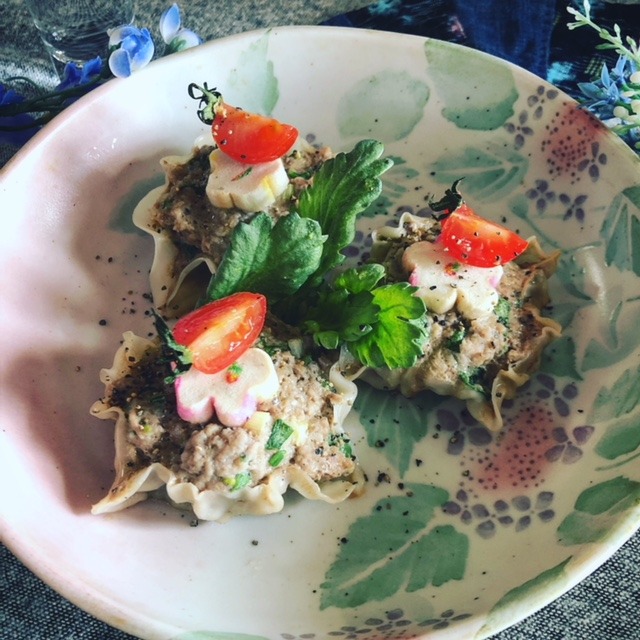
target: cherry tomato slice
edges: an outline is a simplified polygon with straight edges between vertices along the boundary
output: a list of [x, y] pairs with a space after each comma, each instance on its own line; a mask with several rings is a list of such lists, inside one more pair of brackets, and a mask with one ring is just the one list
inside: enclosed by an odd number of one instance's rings
[[272, 161], [285, 155], [295, 143], [298, 137], [298, 130], [292, 125], [284, 124], [273, 118], [248, 112], [238, 108], [222, 103], [217, 107], [215, 117], [212, 124], [212, 133], [215, 141], [222, 152], [239, 162], [247, 164], [258, 164]]
[[483, 218], [474, 213], [466, 204], [463, 203], [442, 221], [442, 229], [440, 240], [450, 254], [455, 260], [471, 266], [484, 267], [492, 267], [510, 262], [523, 252], [528, 247], [528, 242], [513, 231]]
[[191, 354], [193, 366], [204, 373], [212, 374], [221, 371], [232, 364], [256, 342], [264, 325], [267, 305], [264, 295], [242, 292], [212, 302], [197, 309], [179, 320], [173, 330], [173, 336], [177, 343], [186, 347]]

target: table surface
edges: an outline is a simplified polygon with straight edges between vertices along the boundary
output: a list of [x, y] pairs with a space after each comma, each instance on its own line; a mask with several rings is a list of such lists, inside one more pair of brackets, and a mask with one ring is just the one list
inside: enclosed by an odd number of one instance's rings
[[[640, 623], [637, 614], [640, 597], [640, 535], [636, 534], [607, 562], [579, 585], [534, 615], [495, 636], [493, 640], [640, 640]], [[125, 640], [132, 637], [93, 618], [54, 592], [30, 571], [5, 546], [0, 546], [0, 638], [34, 640]], [[184, 25], [195, 30], [206, 40], [252, 29], [283, 24], [318, 24], [332, 17], [366, 6], [366, 0], [289, 0], [279, 3], [268, 0], [184, 0], [180, 3]], [[14, 75], [26, 75], [42, 82], [55, 82], [53, 70], [21, 0], [6, 0], [0, 6], [0, 79]], [[168, 3], [157, 0], [139, 0], [136, 16], [139, 25], [155, 24]], [[466, 12], [470, 10], [476, 0], [466, 0]]]

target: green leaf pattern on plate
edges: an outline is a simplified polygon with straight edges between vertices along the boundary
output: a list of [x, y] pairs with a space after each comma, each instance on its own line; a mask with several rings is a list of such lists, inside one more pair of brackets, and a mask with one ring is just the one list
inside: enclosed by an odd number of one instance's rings
[[403, 139], [411, 133], [424, 114], [424, 107], [429, 99], [430, 91], [426, 84], [404, 71], [399, 72], [389, 69], [370, 76], [357, 83], [341, 98], [337, 116], [339, 133], [345, 138], [368, 138], [375, 134], [376, 139], [386, 143]]
[[367, 444], [380, 450], [402, 477], [408, 470], [415, 444], [427, 436], [430, 410], [441, 401], [440, 397], [426, 394], [418, 399], [407, 399], [398, 393], [380, 391], [361, 383], [354, 407], [367, 434]]
[[274, 72], [274, 66], [272, 61], [268, 59], [269, 34], [267, 32], [240, 54], [240, 62], [231, 72], [225, 86], [230, 87], [239, 93], [238, 104], [242, 104], [242, 108], [267, 115], [271, 114], [279, 98], [278, 80]]
[[408, 483], [406, 487], [406, 494], [382, 499], [373, 508], [370, 515], [357, 519], [351, 526], [335, 560], [327, 572], [322, 588], [321, 608], [332, 606], [343, 608], [355, 607], [367, 602], [385, 600], [401, 590], [412, 592], [430, 585], [440, 586], [452, 580], [460, 580], [464, 577], [469, 547], [468, 538], [449, 525], [440, 525], [426, 530], [436, 510], [447, 501], [449, 494], [443, 489], [430, 485]]
[[594, 448], [600, 456], [608, 460], [614, 460], [632, 452], [640, 446], [640, 412], [638, 408], [638, 400], [640, 396], [640, 367], [625, 370], [622, 375], [609, 386], [602, 386], [595, 399], [593, 411], [590, 418], [592, 422], [601, 422], [608, 426]]
[[622, 271], [630, 270], [640, 277], [640, 185], [626, 189], [614, 199], [604, 221], [601, 232], [607, 246], [605, 258], [608, 265], [615, 265]]
[[572, 557], [568, 557], [558, 564], [519, 586], [507, 592], [492, 609], [478, 636], [482, 637], [500, 630], [513, 615], [513, 608], [519, 605], [527, 606], [530, 602], [541, 599], [549, 587], [566, 578], [565, 569]]
[[[462, 129], [492, 131], [504, 125], [514, 112], [514, 104], [519, 96], [511, 70], [502, 63], [488, 56], [481, 55], [469, 57], [463, 49], [454, 48], [435, 40], [428, 40], [425, 44], [425, 53], [437, 92], [442, 96], [442, 100], [445, 105], [441, 111], [444, 118]], [[484, 83], [479, 79], [491, 77], [491, 83]]]
[[640, 483], [623, 476], [619, 476], [598, 484], [583, 491], [579, 496], [575, 504], [574, 509], [562, 522], [558, 528], [557, 533], [560, 544], [567, 546], [598, 542], [604, 540], [611, 533], [613, 526], [619, 519], [621, 513], [640, 504]]
[[464, 178], [460, 188], [466, 197], [489, 203], [498, 201], [505, 198], [515, 189], [520, 186], [528, 168], [528, 161], [526, 157], [506, 144], [496, 141], [495, 137], [484, 146], [469, 146], [459, 152], [443, 155], [432, 166], [434, 177], [439, 183], [449, 186], [459, 178]]

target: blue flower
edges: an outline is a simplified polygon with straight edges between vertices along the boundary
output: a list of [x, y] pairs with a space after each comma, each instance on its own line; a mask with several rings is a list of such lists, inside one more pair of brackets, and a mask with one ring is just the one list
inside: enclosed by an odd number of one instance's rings
[[[8, 144], [14, 146], [21, 146], [27, 142], [39, 129], [34, 118], [30, 114], [23, 113], [12, 116], [4, 116], [0, 117], [0, 144]], [[17, 104], [25, 101], [24, 97], [0, 83], [0, 107]]]
[[56, 87], [56, 91], [60, 91], [92, 83], [100, 77], [103, 67], [103, 62], [99, 56], [89, 61], [80, 69], [75, 63], [71, 62], [67, 63], [64, 69], [62, 81]]
[[585, 83], [579, 83], [578, 87], [584, 96], [583, 105], [633, 148], [638, 149], [638, 142], [640, 138], [640, 80], [638, 72], [638, 66], [635, 61], [621, 55], [614, 67], [610, 71], [604, 64], [599, 79]]
[[178, 5], [174, 3], [162, 14], [159, 25], [160, 31], [163, 39], [167, 46], [165, 53], [169, 54], [200, 45], [203, 41], [197, 34], [190, 30], [181, 27], [181, 20], [180, 11]]
[[151, 34], [147, 28], [139, 29], [131, 25], [125, 25], [109, 31], [109, 47], [114, 49], [109, 58], [109, 68], [115, 77], [129, 77], [131, 73], [140, 69], [147, 65], [153, 57], [155, 49]]

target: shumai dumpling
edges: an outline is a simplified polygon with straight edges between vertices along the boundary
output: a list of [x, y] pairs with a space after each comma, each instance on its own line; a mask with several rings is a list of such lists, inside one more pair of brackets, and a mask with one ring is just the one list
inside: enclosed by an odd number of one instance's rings
[[326, 371], [318, 364], [294, 355], [298, 341], [288, 341], [265, 329], [259, 342], [227, 370], [210, 376], [192, 368], [172, 382], [172, 362], [165, 357], [160, 339], [149, 340], [127, 332], [111, 367], [100, 372], [106, 395], [91, 408], [92, 415], [105, 419], [115, 419], [115, 479], [109, 493], [92, 508], [94, 514], [117, 511], [137, 503], [164, 488], [163, 496], [176, 505], [190, 506], [198, 519], [222, 521], [241, 514], [270, 514], [283, 510], [283, 495], [290, 486], [307, 499], [336, 503], [360, 492], [365, 480], [342, 425], [355, 400], [356, 386], [341, 376], [335, 366]]
[[556, 270], [559, 253], [545, 255], [535, 238], [531, 238], [525, 252], [512, 261], [494, 268], [482, 268], [453, 263], [436, 241], [442, 226], [435, 218], [425, 218], [404, 213], [397, 227], [386, 226], [375, 231], [371, 259], [386, 266], [389, 281], [407, 281], [418, 288], [416, 294], [426, 303], [429, 334], [423, 356], [409, 369], [377, 369], [367, 371], [363, 377], [376, 386], [398, 389], [408, 398], [426, 389], [465, 400], [470, 413], [489, 429], [499, 430], [503, 423], [501, 408], [504, 400], [515, 396], [516, 391], [539, 366], [541, 354], [545, 346], [560, 335], [561, 327], [553, 319], [543, 316], [543, 309], [549, 302], [547, 280]]
[[276, 219], [289, 213], [303, 191], [311, 184], [314, 173], [333, 154], [328, 147], [317, 148], [300, 139], [293, 150], [280, 159], [258, 165], [244, 165], [229, 159], [218, 149], [210, 145], [197, 147], [190, 156], [167, 156], [161, 161], [165, 174], [165, 185], [153, 190], [143, 198], [134, 211], [133, 222], [137, 227], [153, 236], [155, 249], [150, 275], [151, 290], [155, 307], [168, 317], [177, 317], [192, 309], [198, 297], [217, 268], [229, 243], [231, 232], [241, 222], [250, 222], [261, 210]]

